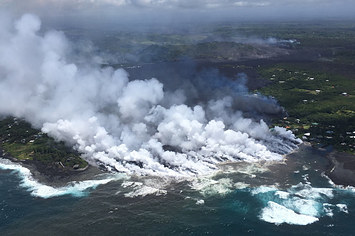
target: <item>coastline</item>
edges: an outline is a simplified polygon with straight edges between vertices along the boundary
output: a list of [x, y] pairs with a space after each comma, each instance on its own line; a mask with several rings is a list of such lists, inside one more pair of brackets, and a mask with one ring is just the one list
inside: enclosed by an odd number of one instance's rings
[[336, 185], [343, 186], [345, 187], [350, 186], [355, 187], [355, 155], [350, 153], [342, 152], [335, 150], [328, 150], [324, 148], [319, 148], [315, 147], [309, 142], [303, 142], [298, 149], [291, 153], [285, 157], [292, 155], [294, 152], [298, 152], [302, 147], [308, 147], [312, 148], [318, 152], [321, 152], [323, 157], [328, 161], [328, 166], [325, 171], [325, 175]]
[[355, 155], [353, 154], [336, 151], [332, 151], [326, 155], [326, 157], [330, 163], [330, 165], [327, 171], [326, 170], [326, 174], [336, 185], [349, 186], [354, 186], [355, 188]]
[[0, 158], [8, 159], [12, 162], [19, 164], [25, 168], [29, 169], [34, 179], [40, 183], [54, 187], [61, 187], [67, 185], [69, 182], [82, 181], [90, 179], [97, 175], [103, 172], [97, 167], [93, 166], [89, 164], [84, 168], [80, 169], [72, 170], [68, 168], [61, 168], [55, 165], [48, 165], [48, 166], [38, 162], [29, 160], [19, 160], [15, 158], [9, 154], [5, 152], [0, 145]]
[[[71, 182], [84, 181], [92, 178], [104, 172], [99, 168], [88, 164], [85, 168], [79, 169], [60, 168], [58, 165], [45, 165], [36, 161], [26, 160], [19, 160], [4, 151], [0, 145], [0, 158], [7, 159], [24, 167], [29, 169], [34, 179], [40, 183], [54, 187], [61, 187], [66, 185]], [[299, 147], [292, 152], [286, 155], [284, 160], [286, 161], [288, 157], [291, 157], [302, 149], [309, 147], [317, 151], [322, 152], [321, 156], [325, 158], [329, 163], [325, 173], [331, 180], [334, 184], [346, 187], [347, 186], [351, 186], [355, 187], [355, 155], [348, 153], [340, 152], [335, 150], [331, 151], [320, 148], [313, 147], [311, 143], [303, 142]]]

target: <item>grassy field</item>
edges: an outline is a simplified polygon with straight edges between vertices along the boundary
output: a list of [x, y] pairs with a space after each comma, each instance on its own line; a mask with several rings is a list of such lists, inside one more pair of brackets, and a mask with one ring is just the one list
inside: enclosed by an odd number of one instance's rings
[[285, 107], [288, 113], [288, 117], [282, 120], [274, 121], [279, 125], [287, 127], [305, 140], [311, 141], [313, 144], [326, 145], [332, 145], [337, 149], [343, 151], [354, 152], [355, 144], [355, 79], [336, 74], [332, 74], [317, 70], [311, 70], [309, 65], [303, 67], [299, 65], [289, 64], [279, 64], [259, 69], [260, 73], [266, 78], [273, 82], [272, 84], [259, 90], [263, 94], [275, 97], [281, 105]]
[[63, 142], [57, 142], [43, 133], [31, 127], [30, 124], [22, 120], [14, 118], [7, 118], [0, 121], [0, 135], [1, 147], [12, 156], [20, 160], [29, 160], [39, 162], [45, 165], [57, 163], [58, 167], [67, 168], [73, 168], [75, 169], [87, 167], [87, 162], [80, 158], [80, 154], [64, 144]]
[[[70, 39], [77, 41], [90, 39], [99, 50], [115, 55], [119, 63], [132, 62], [161, 62], [181, 60], [187, 57], [191, 59], [218, 61], [230, 61], [243, 59], [268, 58], [276, 55], [285, 55], [285, 50], [300, 51], [308, 57], [308, 53], [312, 53], [321, 58], [351, 65], [355, 64], [355, 23], [350, 21], [335, 21], [309, 22], [266, 22], [243, 23], [237, 22], [231, 23], [200, 25], [190, 26], [188, 30], [163, 29], [150, 32], [115, 30], [101, 30], [92, 31], [77, 29], [62, 29]], [[277, 44], [277, 40], [294, 40], [298, 43], [292, 44], [285, 43]], [[276, 40], [273, 44], [270, 39]]]

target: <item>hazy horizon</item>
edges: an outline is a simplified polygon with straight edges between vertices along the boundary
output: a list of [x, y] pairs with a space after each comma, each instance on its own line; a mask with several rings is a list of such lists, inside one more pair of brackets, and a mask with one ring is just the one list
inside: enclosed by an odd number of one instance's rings
[[192, 24], [202, 24], [224, 22], [246, 22], [299, 21], [324, 20], [354, 20], [355, 2], [348, 0], [335, 1], [327, 0], [302, 0], [298, 1], [290, 0], [285, 1], [277, 0], [255, 0], [249, 1], [227, 0], [218, 1], [216, 0], [199, 0], [195, 1], [179, 0], [107, 0], [99, 1], [77, 0], [73, 1], [65, 0], [51, 0], [47, 1], [37, 0], [30, 0], [25, 2], [17, 0], [7, 0], [0, 3], [0, 8], [4, 14], [8, 14], [17, 17], [25, 13], [32, 13], [40, 16], [44, 23], [58, 26], [69, 25], [85, 27], [98, 27], [116, 25], [116, 26], [141, 27], [146, 27], [169, 26], [169, 25], [186, 27]]

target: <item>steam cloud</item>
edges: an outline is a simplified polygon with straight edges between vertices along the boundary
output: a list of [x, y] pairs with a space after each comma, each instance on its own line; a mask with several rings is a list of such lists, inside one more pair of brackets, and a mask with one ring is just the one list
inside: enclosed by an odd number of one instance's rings
[[240, 160], [251, 161], [280, 159], [285, 154], [296, 148], [299, 142], [290, 131], [277, 127], [271, 131], [263, 120], [256, 121], [244, 117], [242, 112], [234, 108], [246, 106], [270, 109], [281, 109], [273, 103], [260, 96], [252, 96], [245, 92], [245, 87], [242, 83], [238, 85], [244, 92], [235, 97], [231, 96], [218, 97], [195, 106], [189, 106], [185, 104], [187, 97], [182, 90], [166, 92], [161, 82], [154, 78], [147, 80], [130, 80], [126, 71], [109, 67], [103, 68], [92, 62], [78, 64], [72, 61], [70, 44], [62, 32], [52, 31], [43, 34], [39, 33], [41, 23], [37, 16], [26, 14], [14, 24], [14, 28], [8, 25], [0, 25], [0, 115], [21, 117], [56, 139], [65, 141], [81, 152], [83, 157], [92, 164], [101, 164], [112, 170], [141, 175], [191, 176], [209, 173], [217, 169], [217, 163]]

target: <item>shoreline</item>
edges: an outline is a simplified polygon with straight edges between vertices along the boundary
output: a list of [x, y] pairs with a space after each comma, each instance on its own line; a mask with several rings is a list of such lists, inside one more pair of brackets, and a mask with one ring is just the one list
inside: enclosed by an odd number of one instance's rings
[[[355, 155], [350, 153], [342, 152], [335, 150], [328, 150], [325, 148], [319, 148], [315, 147], [309, 142], [304, 142], [300, 145], [304, 145], [312, 148], [318, 152], [322, 152], [323, 153], [322, 157], [328, 161], [328, 166], [324, 173], [334, 184], [345, 187], [350, 186], [355, 187]], [[299, 149], [294, 151], [296, 152], [300, 150]], [[293, 153], [288, 154], [287, 156]]]
[[84, 168], [73, 170], [67, 168], [61, 169], [53, 165], [48, 165], [48, 166], [38, 162], [30, 160], [19, 160], [4, 151], [0, 145], [0, 157], [6, 159], [10, 160], [11, 162], [19, 164], [24, 167], [30, 170], [33, 178], [40, 183], [50, 186], [55, 187], [62, 187], [66, 185], [71, 182], [82, 181], [90, 179], [99, 174], [104, 172], [97, 167], [96, 167], [89, 164]]
[[336, 151], [332, 151], [326, 155], [326, 157], [330, 163], [329, 167], [325, 173], [332, 181], [334, 184], [338, 185], [347, 186], [351, 186], [355, 187], [355, 156], [354, 154]]
[[[54, 187], [61, 187], [66, 185], [71, 182], [82, 181], [90, 179], [99, 174], [105, 173], [98, 167], [96, 167], [89, 164], [84, 168], [75, 170], [67, 169], [61, 169], [52, 165], [47, 166], [37, 162], [29, 160], [19, 160], [7, 153], [0, 147], [0, 157], [9, 160], [22, 166], [30, 170], [33, 178], [40, 183]], [[324, 172], [326, 175], [334, 184], [346, 187], [347, 186], [351, 186], [355, 187], [355, 155], [353, 154], [340, 152], [335, 150], [330, 151], [323, 148], [318, 148], [314, 147], [308, 142], [304, 142], [298, 146], [300, 147], [292, 152], [284, 156], [284, 161], [285, 161], [303, 148], [308, 147], [322, 153], [322, 157], [328, 161], [328, 166]]]

